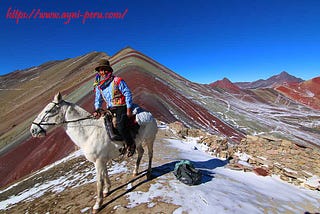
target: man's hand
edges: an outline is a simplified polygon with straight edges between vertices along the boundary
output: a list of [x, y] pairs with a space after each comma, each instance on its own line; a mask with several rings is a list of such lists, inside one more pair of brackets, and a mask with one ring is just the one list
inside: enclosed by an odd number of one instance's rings
[[95, 119], [99, 119], [101, 116], [101, 109], [98, 109], [93, 112], [93, 116]]
[[127, 108], [127, 115], [129, 118], [133, 116], [131, 108]]

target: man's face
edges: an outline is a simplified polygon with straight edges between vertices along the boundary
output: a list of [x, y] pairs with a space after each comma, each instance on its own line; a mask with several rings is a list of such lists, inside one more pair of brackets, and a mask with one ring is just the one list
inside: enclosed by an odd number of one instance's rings
[[107, 76], [107, 75], [109, 72], [107, 68], [105, 67], [101, 67], [99, 70], [99, 74], [103, 77]]

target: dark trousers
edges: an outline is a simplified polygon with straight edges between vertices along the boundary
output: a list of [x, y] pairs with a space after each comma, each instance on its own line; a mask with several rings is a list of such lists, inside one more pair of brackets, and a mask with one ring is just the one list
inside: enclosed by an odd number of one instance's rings
[[109, 110], [111, 111], [113, 115], [116, 115], [117, 125], [117, 130], [122, 137], [125, 141], [127, 145], [128, 146], [132, 146], [130, 145], [134, 144], [134, 140], [131, 135], [128, 125], [129, 119], [127, 115], [127, 107], [125, 106], [121, 106], [119, 107], [115, 107]]

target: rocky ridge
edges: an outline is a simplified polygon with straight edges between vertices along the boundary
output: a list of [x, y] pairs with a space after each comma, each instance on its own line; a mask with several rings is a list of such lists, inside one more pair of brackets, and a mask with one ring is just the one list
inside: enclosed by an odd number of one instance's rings
[[277, 175], [284, 181], [313, 190], [320, 191], [320, 150], [317, 148], [304, 147], [287, 140], [261, 136], [252, 136], [248, 135], [237, 144], [232, 143], [226, 138], [224, 136], [212, 135], [198, 129], [192, 129], [184, 127], [182, 123], [176, 122], [169, 125], [171, 129], [176, 131], [179, 136], [183, 138], [188, 137], [195, 137], [199, 138], [198, 143], [201, 144], [206, 145], [209, 153], [220, 158], [229, 159], [229, 164], [226, 166], [234, 170], [242, 170], [246, 172], [253, 172], [258, 175], [265, 176]]

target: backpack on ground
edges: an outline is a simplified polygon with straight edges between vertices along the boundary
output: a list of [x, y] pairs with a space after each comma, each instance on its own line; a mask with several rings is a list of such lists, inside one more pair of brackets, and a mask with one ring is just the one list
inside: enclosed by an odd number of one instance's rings
[[200, 171], [195, 169], [193, 165], [190, 161], [186, 160], [181, 160], [181, 161], [175, 164], [174, 174], [178, 180], [185, 184], [190, 185], [196, 185], [201, 183], [201, 181], [202, 175]]

